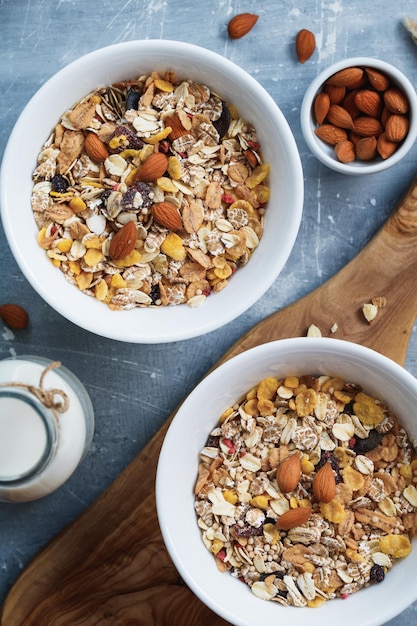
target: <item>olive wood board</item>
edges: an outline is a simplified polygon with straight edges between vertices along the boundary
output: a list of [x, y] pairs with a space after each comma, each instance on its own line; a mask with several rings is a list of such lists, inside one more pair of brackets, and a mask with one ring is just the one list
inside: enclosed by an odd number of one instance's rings
[[[10, 590], [2, 609], [1, 626], [181, 626], [200, 625], [220, 626], [228, 624], [204, 605], [183, 582], [173, 565], [163, 543], [157, 520], [155, 500], [155, 474], [160, 449], [172, 415], [147, 445], [98, 499], [44, 548], [25, 569]], [[323, 334], [368, 346], [404, 365], [409, 341], [417, 313], [417, 178], [384, 225], [358, 255], [328, 281], [298, 301], [274, 313], [256, 325], [233, 345], [215, 366], [248, 349], [273, 340], [304, 335], [311, 324], [318, 326]], [[370, 325], [362, 314], [362, 305], [378, 295], [386, 297], [386, 305]], [[338, 330], [330, 332], [335, 323]]]

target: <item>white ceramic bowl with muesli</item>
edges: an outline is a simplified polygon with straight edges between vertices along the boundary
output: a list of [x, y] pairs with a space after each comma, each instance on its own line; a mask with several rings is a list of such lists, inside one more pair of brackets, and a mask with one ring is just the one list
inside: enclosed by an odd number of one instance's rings
[[13, 254], [30, 284], [55, 310], [79, 326], [103, 336], [128, 342], [155, 343], [187, 339], [216, 329], [245, 311], [266, 291], [283, 268], [295, 242], [301, 218], [303, 198], [303, 177], [298, 151], [289, 126], [272, 97], [248, 73], [217, 53], [183, 42], [147, 40], [117, 44], [85, 55], [57, 73], [36, 93], [19, 118], [8, 142], [1, 170], [1, 208], [4, 227]]
[[217, 614], [236, 626], [260, 626], [277, 623], [298, 626], [321, 626], [325, 624], [380, 626], [410, 605], [417, 597], [414, 574], [416, 569], [415, 538], [417, 530], [417, 466], [415, 446], [417, 439], [417, 380], [402, 367], [374, 350], [341, 340], [309, 337], [280, 340], [249, 350], [223, 364], [202, 381], [181, 406], [168, 430], [160, 455], [156, 485], [157, 510], [164, 541], [178, 571], [196, 595]]

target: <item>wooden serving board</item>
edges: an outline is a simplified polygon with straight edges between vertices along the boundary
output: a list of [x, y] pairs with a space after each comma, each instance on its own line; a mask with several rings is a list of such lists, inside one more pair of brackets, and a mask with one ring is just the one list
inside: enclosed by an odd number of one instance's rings
[[[1, 626], [152, 626], [226, 625], [225, 621], [214, 614], [194, 596], [181, 580], [164, 547], [157, 520], [154, 493], [155, 475], [159, 451], [172, 416], [108, 489], [78, 518], [41, 551], [23, 572], [12, 588], [3, 607]], [[324, 284], [297, 302], [271, 315], [243, 336], [222, 358], [216, 366], [243, 351], [263, 343], [282, 338], [306, 335], [309, 325], [315, 324], [327, 335], [366, 345], [404, 365], [409, 340], [417, 313], [417, 178], [385, 225], [355, 259]], [[371, 325], [366, 322], [361, 311], [363, 304], [376, 296], [384, 296], [387, 302]], [[329, 329], [336, 323], [338, 329], [333, 335]]]

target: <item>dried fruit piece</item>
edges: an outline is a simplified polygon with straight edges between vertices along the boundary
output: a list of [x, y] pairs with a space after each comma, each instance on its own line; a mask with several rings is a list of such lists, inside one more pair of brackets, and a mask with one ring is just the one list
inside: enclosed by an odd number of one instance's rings
[[282, 461], [277, 469], [276, 475], [277, 483], [282, 493], [288, 493], [294, 490], [297, 486], [299, 482], [301, 474], [301, 462], [299, 453], [297, 452]]
[[235, 39], [241, 38], [247, 34], [253, 27], [258, 20], [259, 16], [254, 14], [248, 13], [242, 13], [235, 16], [229, 21], [227, 29], [230, 38]]
[[28, 314], [24, 308], [16, 304], [11, 303], [9, 304], [4, 304], [0, 306], [0, 317], [3, 321], [9, 328], [18, 330], [26, 328], [28, 324], [29, 320]]
[[313, 492], [318, 501], [321, 502], [328, 503], [334, 498], [336, 489], [336, 483], [334, 473], [330, 462], [326, 462], [317, 472], [313, 479]]
[[316, 46], [315, 35], [309, 30], [305, 29], [301, 29], [297, 34], [296, 39], [296, 50], [298, 58], [301, 63], [305, 63], [313, 54]]
[[113, 237], [110, 244], [108, 253], [111, 259], [116, 260], [124, 259], [134, 248], [136, 243], [137, 235], [136, 227], [134, 221], [128, 221]]

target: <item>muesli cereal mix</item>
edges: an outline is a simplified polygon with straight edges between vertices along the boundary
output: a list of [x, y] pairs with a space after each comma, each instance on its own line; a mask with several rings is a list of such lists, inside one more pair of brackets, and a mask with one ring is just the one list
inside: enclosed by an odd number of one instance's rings
[[345, 598], [370, 584], [380, 582], [396, 561], [408, 555], [411, 549], [411, 540], [417, 532], [417, 458], [415, 446], [390, 409], [384, 402], [370, 396], [359, 386], [331, 376], [289, 376], [279, 381], [272, 377], [261, 381], [244, 399], [223, 413], [201, 452], [195, 491], [195, 508], [204, 544], [214, 555], [218, 568], [245, 582], [257, 597], [287, 606], [316, 607], [330, 599]]
[[179, 80], [171, 70], [163, 76], [156, 73], [97, 89], [64, 113], [40, 152], [33, 176], [32, 207], [39, 231], [38, 240], [54, 264], [60, 268], [70, 283], [116, 310], [153, 305], [174, 305], [187, 302], [191, 306], [199, 306], [208, 295], [222, 290], [235, 270], [247, 263], [262, 236], [264, 210], [269, 198], [267, 179], [270, 165], [263, 160], [255, 128], [239, 116], [236, 108], [204, 85], [188, 80]]

